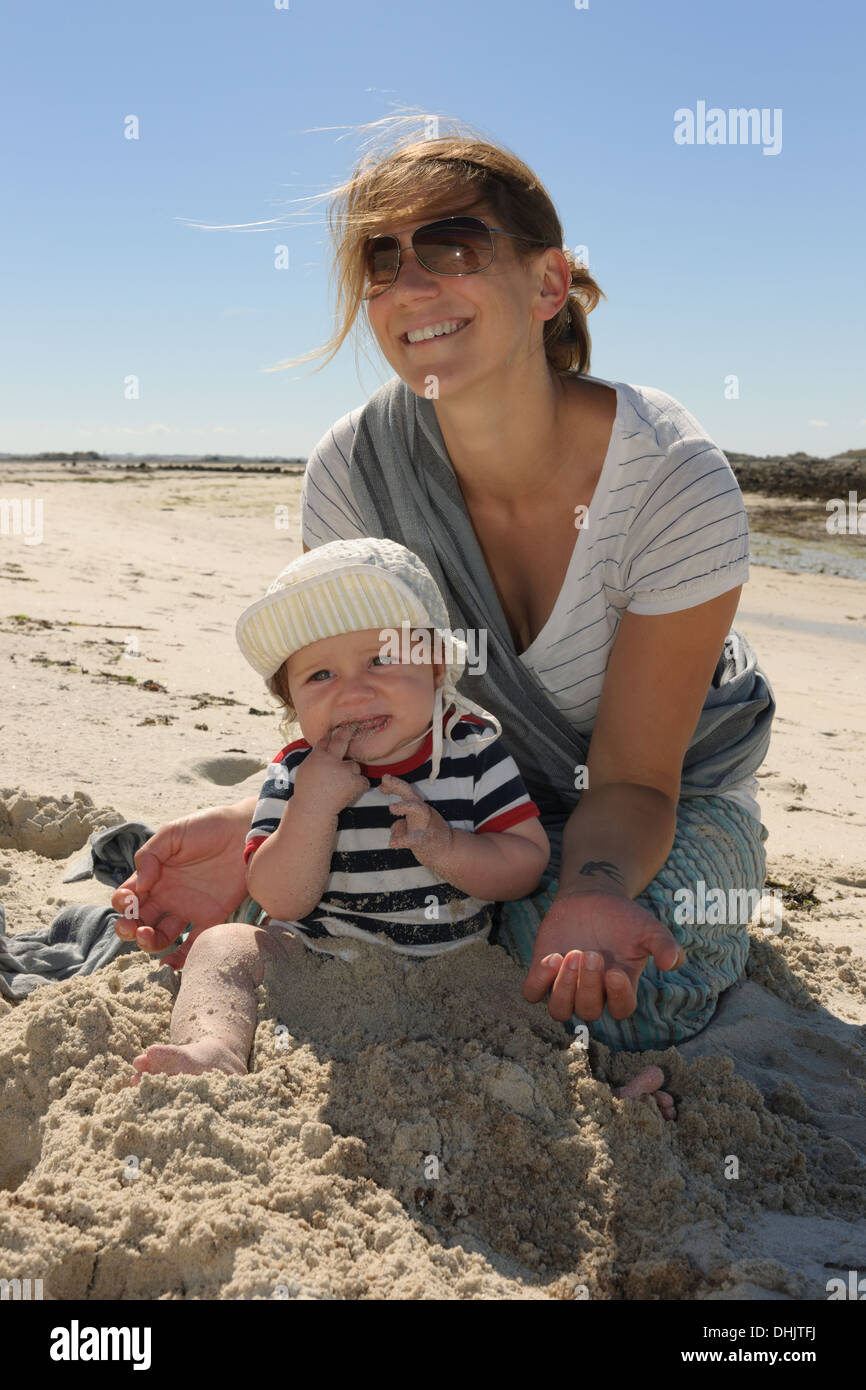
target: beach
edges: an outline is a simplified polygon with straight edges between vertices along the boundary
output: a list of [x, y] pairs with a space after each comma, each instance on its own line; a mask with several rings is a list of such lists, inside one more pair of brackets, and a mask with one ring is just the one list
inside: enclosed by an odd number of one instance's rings
[[[754, 925], [747, 977], [724, 994], [712, 1024], [681, 1046], [643, 1055], [575, 1048], [545, 1009], [521, 998], [522, 971], [500, 949], [479, 945], [419, 965], [367, 948], [355, 964], [304, 955], [291, 978], [265, 975], [249, 1075], [147, 1076], [133, 1088], [131, 1059], [152, 1042], [166, 1041], [179, 976], [138, 951], [88, 976], [38, 987], [22, 1004], [0, 1003], [0, 1276], [43, 1278], [46, 1299], [274, 1298], [826, 1300], [828, 1280], [866, 1269], [866, 706], [866, 580], [753, 565], [735, 620], [770, 680], [778, 703], [770, 749], [758, 775], [771, 887], [784, 901], [781, 932]], [[48, 924], [65, 904], [109, 903], [111, 889], [93, 879], [62, 883], [95, 829], [132, 820], [150, 825], [254, 795], [282, 742], [275, 705], [235, 644], [235, 620], [299, 551], [300, 474], [119, 469], [0, 464], [0, 495], [41, 503], [42, 540], [0, 536], [0, 649], [5, 680], [0, 728], [0, 893], [8, 935]], [[610, 1090], [656, 1062], [677, 1105], [677, 1120], [666, 1124], [652, 1100], [621, 1101]]]

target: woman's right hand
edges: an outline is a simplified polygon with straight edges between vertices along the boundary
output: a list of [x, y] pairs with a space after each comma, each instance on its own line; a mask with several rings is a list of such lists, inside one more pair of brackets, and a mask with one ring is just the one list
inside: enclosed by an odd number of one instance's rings
[[195, 938], [208, 928], [227, 919], [247, 894], [243, 848], [256, 802], [254, 798], [235, 805], [200, 811], [162, 826], [135, 854], [135, 872], [112, 893], [112, 905], [119, 914], [114, 929], [122, 940], [134, 940], [141, 949], [150, 953], [164, 951], [192, 921], [193, 929], [179, 948], [161, 962], [180, 969]]
[[[677, 970], [684, 962], [686, 954], [669, 928], [646, 909], [622, 893], [586, 890], [556, 897], [538, 928], [531, 963], [523, 984], [522, 995], [530, 1002], [540, 1002], [550, 990], [548, 1010], [552, 1018], [565, 1022], [575, 1014], [583, 1021], [597, 1021], [606, 1006], [612, 1018], [621, 1021], [636, 1012], [638, 981], [647, 962], [651, 957], [660, 971]], [[596, 969], [589, 968], [594, 956]]]

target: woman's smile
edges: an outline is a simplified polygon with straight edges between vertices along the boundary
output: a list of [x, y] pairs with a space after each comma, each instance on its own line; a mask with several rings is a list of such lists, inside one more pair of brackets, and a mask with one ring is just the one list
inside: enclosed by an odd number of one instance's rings
[[[402, 335], [400, 340], [403, 345], [411, 349], [427, 346], [430, 343], [437, 342], [452, 338], [463, 332], [467, 328], [471, 325], [472, 320], [465, 320], [457, 329], [449, 332], [445, 332], [420, 339], [416, 342], [409, 342], [407, 334]], [[455, 320], [443, 320], [441, 322], [452, 322]]]

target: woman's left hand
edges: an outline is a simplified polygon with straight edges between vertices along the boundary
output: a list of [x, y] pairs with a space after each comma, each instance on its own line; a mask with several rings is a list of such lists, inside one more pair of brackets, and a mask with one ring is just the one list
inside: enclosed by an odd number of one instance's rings
[[[637, 981], [650, 956], [661, 971], [680, 968], [686, 956], [669, 929], [649, 912], [627, 897], [600, 891], [570, 894], [556, 900], [542, 921], [536, 939], [532, 960], [521, 991], [529, 1002], [539, 1002], [550, 991], [548, 1010], [552, 1018], [565, 1022], [574, 1014], [587, 1022], [598, 1019], [606, 1005], [613, 1019], [625, 1019], [637, 1009]], [[594, 956], [600, 968], [590, 968]]]
[[433, 866], [450, 850], [453, 840], [453, 831], [448, 822], [405, 781], [390, 774], [384, 774], [381, 780], [381, 791], [387, 795], [398, 793], [397, 799], [389, 803], [390, 810], [402, 819], [396, 821], [391, 833], [390, 848], [409, 848], [421, 864]]

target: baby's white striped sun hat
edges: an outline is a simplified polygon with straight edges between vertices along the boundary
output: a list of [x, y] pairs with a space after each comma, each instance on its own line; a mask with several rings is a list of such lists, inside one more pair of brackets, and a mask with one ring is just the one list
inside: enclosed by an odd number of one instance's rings
[[[438, 690], [433, 722], [434, 744], [433, 777], [437, 776], [441, 757], [442, 713], [453, 702], [456, 718], [461, 711], [473, 712], [496, 726], [495, 738], [501, 735], [501, 726], [497, 718], [454, 688], [466, 666], [466, 641], [451, 631], [448, 611], [440, 591], [424, 562], [406, 546], [385, 538], [368, 537], [324, 543], [295, 559], [275, 579], [264, 596], [243, 611], [236, 625], [236, 639], [245, 658], [259, 674], [269, 680], [292, 654], [320, 639], [373, 628], [401, 631], [402, 624], [433, 629], [442, 636], [447, 678]], [[296, 719], [294, 708], [287, 707], [284, 725]]]

